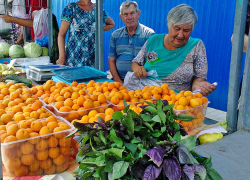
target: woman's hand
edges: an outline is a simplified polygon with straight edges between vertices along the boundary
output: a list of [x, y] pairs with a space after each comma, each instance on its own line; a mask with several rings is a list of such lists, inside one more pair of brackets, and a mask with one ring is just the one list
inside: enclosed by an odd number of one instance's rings
[[193, 82], [192, 90], [195, 90], [200, 89], [201, 94], [204, 96], [206, 96], [213, 92], [216, 88], [216, 86], [212, 84], [211, 84], [205, 80], [204, 79], [200, 80], [202, 79], [201, 78], [195, 79]]
[[4, 22], [8, 23], [12, 23], [13, 21], [12, 20], [12, 16], [6, 15], [1, 15], [0, 18], [2, 18]]
[[134, 75], [138, 78], [143, 78], [147, 77], [147, 73], [146, 69], [142, 66], [137, 66], [134, 71]]
[[59, 56], [59, 58], [56, 62], [56, 64], [60, 65], [64, 65], [65, 63], [65, 58], [60, 58]]

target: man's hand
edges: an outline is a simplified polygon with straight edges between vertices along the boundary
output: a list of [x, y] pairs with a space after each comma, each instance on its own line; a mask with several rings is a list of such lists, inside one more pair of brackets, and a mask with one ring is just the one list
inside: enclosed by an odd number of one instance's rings
[[195, 90], [200, 89], [201, 94], [205, 96], [206, 96], [213, 92], [216, 88], [216, 86], [212, 84], [208, 83], [210, 82], [204, 81], [198, 81], [200, 82], [195, 82], [197, 83], [193, 84], [192, 90]]
[[59, 58], [56, 62], [56, 64], [60, 65], [64, 65], [65, 63], [65, 58], [60, 58], [59, 56]]
[[135, 69], [134, 74], [137, 78], [143, 78], [147, 77], [147, 73], [146, 69], [142, 66], [139, 66]]
[[12, 16], [6, 15], [0, 15], [0, 18], [4, 19], [2, 20], [5, 21], [7, 23], [13, 23]]

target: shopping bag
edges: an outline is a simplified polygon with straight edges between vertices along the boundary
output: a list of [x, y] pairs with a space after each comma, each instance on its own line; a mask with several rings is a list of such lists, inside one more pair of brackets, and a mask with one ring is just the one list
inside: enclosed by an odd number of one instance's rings
[[147, 72], [147, 77], [145, 78], [137, 78], [134, 74], [134, 72], [127, 72], [127, 73], [124, 80], [124, 87], [125, 85], [128, 90], [133, 90], [142, 89], [146, 86], [161, 86], [162, 84], [161, 80], [160, 80], [156, 71], [154, 70], [150, 70], [152, 71]]
[[35, 35], [35, 39], [41, 39], [45, 36], [48, 36], [48, 9], [41, 8], [43, 9], [36, 11], [33, 12], [34, 17], [33, 22], [33, 26]]
[[24, 5], [25, 5], [25, 0], [14, 0], [12, 4], [12, 14], [15, 18], [16, 17], [24, 19], [30, 19], [31, 17], [27, 14], [26, 13], [26, 9]]

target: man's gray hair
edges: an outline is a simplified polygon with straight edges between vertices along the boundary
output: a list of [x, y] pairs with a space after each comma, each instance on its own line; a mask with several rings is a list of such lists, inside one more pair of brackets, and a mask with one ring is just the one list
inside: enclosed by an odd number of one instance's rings
[[196, 13], [193, 8], [186, 4], [181, 4], [171, 9], [168, 14], [167, 19], [167, 25], [169, 29], [172, 25], [172, 24], [177, 25], [179, 25], [188, 24], [192, 26], [192, 30], [193, 30], [198, 20], [197, 14]]
[[120, 9], [120, 14], [121, 14], [124, 12], [122, 11], [125, 7], [125, 9], [128, 8], [132, 3], [134, 6], [137, 13], [139, 11], [139, 9], [138, 5], [136, 1], [131, 1], [127, 0], [129, 1], [125, 1], [121, 4]]

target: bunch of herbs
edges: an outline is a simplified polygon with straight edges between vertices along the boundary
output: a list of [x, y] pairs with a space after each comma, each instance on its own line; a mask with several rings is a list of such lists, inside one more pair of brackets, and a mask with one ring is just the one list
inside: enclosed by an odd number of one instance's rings
[[95, 123], [84, 123], [74, 122], [74, 125], [77, 129], [70, 136], [77, 132], [82, 135], [77, 139], [80, 145], [76, 160], [80, 164], [75, 171], [78, 179], [95, 179], [106, 180], [121, 179], [125, 180], [138, 179], [152, 180], [157, 179], [165, 179], [174, 180], [185, 179], [190, 180], [195, 179], [199, 179], [203, 180], [208, 179], [222, 179], [219, 175], [212, 167], [211, 158], [207, 158], [201, 157], [193, 151], [197, 137], [191, 136], [181, 141], [181, 136], [188, 135], [183, 127], [174, 120], [180, 119], [183, 121], [192, 121], [194, 118], [184, 114], [176, 115], [173, 110], [173, 105], [168, 105], [166, 101], [159, 100], [154, 104], [147, 102], [150, 105], [142, 107], [143, 111], [138, 115], [125, 103], [124, 113], [120, 112], [116, 112], [112, 115], [113, 119], [105, 123], [100, 117]]

